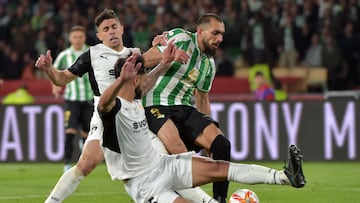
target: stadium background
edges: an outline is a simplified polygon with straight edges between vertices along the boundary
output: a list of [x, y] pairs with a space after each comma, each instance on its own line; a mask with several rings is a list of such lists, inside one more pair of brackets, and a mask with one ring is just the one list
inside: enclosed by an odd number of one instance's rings
[[[95, 36], [94, 18], [103, 8], [112, 8], [116, 10], [125, 28], [124, 41], [126, 46], [136, 46], [145, 50], [149, 47], [152, 37], [172, 28], [179, 27], [194, 31], [197, 17], [206, 12], [214, 12], [223, 17], [226, 25], [226, 34], [216, 59], [218, 70], [210, 96], [214, 107], [219, 103], [224, 106], [224, 113], [213, 112], [213, 117], [219, 121], [224, 132], [232, 140], [234, 148], [232, 158], [237, 161], [244, 160], [281, 160], [287, 145], [293, 143], [304, 145], [310, 160], [357, 160], [358, 132], [358, 117], [357, 110], [358, 102], [359, 52], [359, 39], [360, 1], [350, 0], [337, 1], [323, 0], [273, 0], [269, 1], [251, 0], [235, 1], [229, 0], [223, 1], [213, 0], [191, 1], [182, 0], [172, 1], [161, 0], [119, 1], [60, 0], [56, 1], [42, 0], [38, 1], [26, 0], [11, 1], [3, 0], [0, 4], [0, 75], [5, 81], [0, 88], [0, 96], [2, 97], [21, 86], [26, 86], [35, 97], [36, 105], [19, 107], [3, 106], [0, 109], [1, 132], [0, 155], [2, 161], [61, 161], [62, 152], [61, 100], [51, 97], [50, 84], [42, 72], [34, 68], [34, 59], [49, 48], [54, 56], [68, 46], [67, 38], [69, 28], [73, 25], [80, 24], [87, 28], [88, 44], [92, 45], [98, 42]], [[282, 55], [290, 55], [291, 48], [296, 52], [296, 68], [311, 70], [313, 66], [327, 68], [328, 74], [327, 89], [310, 89], [305, 82], [305, 88], [299, 89], [289, 92], [289, 100], [273, 104], [265, 102], [259, 103], [253, 99], [249, 82], [247, 77], [237, 77], [236, 73], [240, 70], [249, 70], [257, 64], [266, 64], [272, 71], [282, 64]], [[327, 61], [316, 50], [325, 52], [327, 44], [326, 39], [330, 35], [340, 51], [341, 64], [335, 84], [332, 74], [332, 67], [325, 67], [322, 63]], [[273, 77], [273, 85], [279, 85], [285, 90], [290, 90], [295, 83]], [[316, 48], [311, 39], [314, 34], [318, 36], [320, 49]], [[46, 150], [51, 150], [59, 157], [55, 158], [46, 157]], [[48, 113], [49, 107], [57, 108], [58, 114]], [[295, 67], [284, 66], [290, 71]], [[283, 34], [290, 29], [291, 35]], [[339, 98], [333, 102], [328, 98]], [[19, 158], [20, 150], [24, 158]], [[331, 157], [326, 153], [335, 153]], [[227, 111], [236, 108], [232, 113]], [[306, 144], [311, 140], [313, 145]], [[263, 118], [258, 118], [261, 113]]]
[[[197, 17], [206, 12], [216, 12], [224, 18], [227, 32], [216, 60], [218, 67], [218, 75], [211, 96], [213, 110], [211, 115], [220, 121], [221, 128], [233, 143], [232, 160], [263, 164], [278, 168], [285, 158], [287, 145], [295, 141], [304, 151], [308, 182], [307, 188], [300, 191], [289, 190], [284, 188], [278, 189], [266, 186], [251, 186], [265, 202], [356, 202], [360, 199], [358, 195], [359, 186], [357, 177], [359, 165], [358, 149], [359, 145], [359, 94], [357, 90], [360, 83], [359, 76], [359, 41], [360, 0], [212, 0], [141, 0], [137, 1], [45, 0], [0, 0], [0, 78], [4, 82], [0, 86], [0, 100], [8, 93], [24, 84], [35, 97], [36, 103], [31, 105], [0, 105], [0, 202], [42, 202], [62, 171], [63, 142], [62, 101], [51, 97], [50, 84], [43, 73], [34, 68], [34, 62], [38, 55], [50, 48], [53, 57], [68, 45], [67, 41], [68, 31], [73, 24], [84, 25], [88, 31], [88, 45], [97, 43], [93, 24], [94, 18], [103, 8], [112, 8], [118, 11], [120, 19], [125, 25], [124, 41], [126, 46], [136, 46], [146, 50], [153, 36], [171, 28], [180, 27], [194, 31]], [[308, 88], [299, 92], [289, 92], [289, 99], [281, 102], [261, 102], [253, 100], [247, 78], [238, 77], [239, 70], [249, 69], [253, 64], [264, 63], [273, 69], [281, 64], [280, 58], [285, 54], [283, 29], [287, 19], [292, 19], [291, 27], [296, 35], [292, 36], [295, 43], [293, 49], [295, 57], [291, 58], [297, 66], [307, 69], [320, 66], [328, 70], [327, 85], [330, 91]], [[118, 190], [108, 177], [104, 166], [100, 166], [91, 177], [82, 183], [75, 195], [66, 202], [101, 202], [107, 201], [130, 202], [123, 190], [119, 199]], [[325, 39], [331, 37], [338, 54], [336, 58], [327, 58], [318, 50], [325, 50], [327, 46]], [[311, 46], [311, 39], [314, 33], [319, 37], [318, 46]], [[286, 80], [278, 81], [273, 77], [275, 84], [283, 87]], [[243, 186], [232, 184], [230, 191]], [[223, 80], [232, 81], [234, 85], [225, 84]]]
[[[131, 47], [135, 46], [146, 50], [149, 46], [153, 36], [175, 27], [181, 27], [194, 32], [197, 18], [205, 12], [213, 12], [219, 14], [224, 19], [226, 26], [226, 33], [220, 50], [216, 60], [219, 68], [218, 75], [232, 76], [240, 68], [246, 68], [258, 63], [266, 63], [272, 68], [279, 66], [301, 66], [305, 67], [320, 66], [326, 67], [329, 71], [331, 82], [328, 87], [333, 90], [355, 89], [359, 84], [359, 40], [360, 4], [358, 0], [270, 0], [266, 1], [258, 0], [177, 0], [173, 1], [165, 0], [141, 0], [137, 1], [123, 0], [114, 1], [108, 0], [101, 1], [81, 0], [59, 0], [55, 1], [45, 0], [1, 0], [0, 5], [0, 73], [0, 78], [11, 79], [23, 79], [44, 78], [43, 73], [33, 69], [34, 60], [39, 55], [50, 49], [54, 57], [63, 49], [68, 46], [67, 36], [71, 26], [77, 24], [85, 26], [88, 31], [88, 44], [92, 45], [98, 42], [95, 36], [94, 19], [97, 14], [105, 8], [112, 8], [117, 11], [122, 22], [125, 26], [124, 45]], [[330, 49], [334, 52], [325, 51]]]

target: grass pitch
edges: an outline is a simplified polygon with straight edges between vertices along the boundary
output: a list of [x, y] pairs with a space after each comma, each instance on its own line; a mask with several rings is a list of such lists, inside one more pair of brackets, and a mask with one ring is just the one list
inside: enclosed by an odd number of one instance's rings
[[[360, 202], [360, 162], [343, 162], [339, 163], [329, 162], [306, 162], [303, 167], [308, 183], [304, 188], [298, 189], [286, 186], [266, 185], [246, 185], [235, 183], [230, 183], [229, 194], [240, 188], [247, 188], [255, 191], [262, 203], [329, 203]], [[44, 202], [51, 190], [62, 173], [63, 165], [60, 163], [0, 163], [0, 203], [35, 203]], [[126, 193], [121, 182], [111, 180], [106, 170], [105, 164], [101, 164], [86, 178], [82, 181], [74, 194], [64, 201], [66, 203], [100, 203], [107, 202], [128, 203], [132, 202]], [[257, 162], [255, 163], [279, 169], [284, 165], [279, 162]], [[211, 184], [203, 186], [204, 190], [211, 194]]]

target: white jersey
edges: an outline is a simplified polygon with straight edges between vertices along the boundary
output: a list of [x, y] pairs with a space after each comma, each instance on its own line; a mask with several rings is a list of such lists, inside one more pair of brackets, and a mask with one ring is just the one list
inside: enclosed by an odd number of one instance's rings
[[108, 87], [112, 84], [115, 79], [115, 75], [114, 66], [116, 62], [119, 58], [126, 58], [134, 52], [140, 53], [140, 49], [136, 48], [129, 48], [125, 47], [119, 52], [112, 49], [108, 47], [101, 43], [90, 47], [89, 50], [82, 54], [76, 61], [68, 70], [72, 73], [78, 76], [81, 76], [88, 72], [89, 75], [91, 86], [95, 96], [100, 96], [104, 91]]
[[94, 139], [98, 140], [101, 139], [102, 133], [102, 123], [98, 116], [97, 107], [98, 101], [100, 96], [104, 91], [108, 87], [115, 81], [115, 75], [114, 66], [116, 62], [119, 58], [125, 58], [132, 54], [133, 52], [140, 53], [140, 48], [129, 48], [125, 47], [119, 52], [112, 49], [101, 43], [90, 47], [87, 51], [80, 55], [71, 67], [67, 68], [71, 73], [80, 77], [81, 77], [86, 73], [88, 73], [92, 91], [93, 91], [94, 95], [94, 112], [93, 116], [91, 120], [90, 129], [89, 135], [86, 141], [90, 141]]
[[117, 179], [122, 180], [132, 178], [144, 173], [157, 165], [160, 160], [160, 152], [154, 149], [151, 143], [151, 138], [145, 115], [145, 113], [140, 100], [134, 100], [132, 103], [119, 97], [116, 100], [116, 106], [108, 113], [100, 112], [99, 113], [104, 125], [104, 133], [102, 145], [104, 148], [104, 156], [106, 161], [109, 174], [113, 180]]

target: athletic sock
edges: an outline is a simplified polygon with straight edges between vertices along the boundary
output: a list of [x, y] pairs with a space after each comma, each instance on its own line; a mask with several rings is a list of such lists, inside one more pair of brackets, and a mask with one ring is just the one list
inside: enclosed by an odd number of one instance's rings
[[289, 184], [289, 180], [283, 171], [277, 171], [277, 170], [262, 166], [258, 165], [251, 165], [243, 164], [229, 163], [228, 180], [246, 184], [277, 184], [281, 185], [285, 184], [287, 185]]
[[179, 194], [186, 199], [191, 201], [193, 203], [216, 203], [216, 201], [204, 191], [199, 187], [194, 187], [196, 188], [190, 188], [176, 191]]
[[53, 189], [51, 193], [46, 200], [45, 203], [60, 203], [74, 192], [80, 182], [84, 177], [82, 173], [77, 167], [78, 166], [74, 166], [63, 174]]
[[[215, 160], [221, 160], [230, 161], [230, 150], [231, 146], [229, 141], [222, 135], [218, 135], [211, 144], [210, 151], [212, 154], [212, 158]], [[213, 183], [213, 193], [214, 199], [215, 199], [221, 203], [225, 203], [226, 201], [229, 183], [228, 181], [219, 181]]]

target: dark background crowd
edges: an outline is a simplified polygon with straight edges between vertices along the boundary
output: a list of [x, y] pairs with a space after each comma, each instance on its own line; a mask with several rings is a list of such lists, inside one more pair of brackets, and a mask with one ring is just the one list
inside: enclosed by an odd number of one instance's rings
[[86, 0], [0, 0], [0, 78], [9, 79], [24, 79], [43, 78], [42, 73], [34, 68], [34, 62], [37, 57], [50, 49], [53, 57], [69, 45], [67, 38], [70, 27], [74, 25], [82, 25], [87, 28], [88, 38], [87, 42], [90, 46], [98, 42], [95, 35], [94, 17], [105, 8], [111, 8], [117, 11], [121, 21], [125, 25], [124, 44], [129, 47], [139, 47], [144, 50], [148, 49], [154, 36], [172, 28], [181, 27], [187, 30], [195, 31], [196, 21], [199, 16], [207, 12], [213, 12], [219, 14], [225, 20], [226, 32], [223, 42], [216, 59], [218, 66], [218, 75], [233, 75], [235, 69], [240, 66], [249, 67], [254, 64], [261, 63], [267, 63], [270, 67], [283, 66], [290, 68], [295, 66], [314, 67], [326, 67], [329, 73], [328, 78], [331, 82], [330, 89], [351, 89], [360, 85], [359, 55], [360, 49], [360, 0], [170, 0], [104, 0], [100, 1]]

